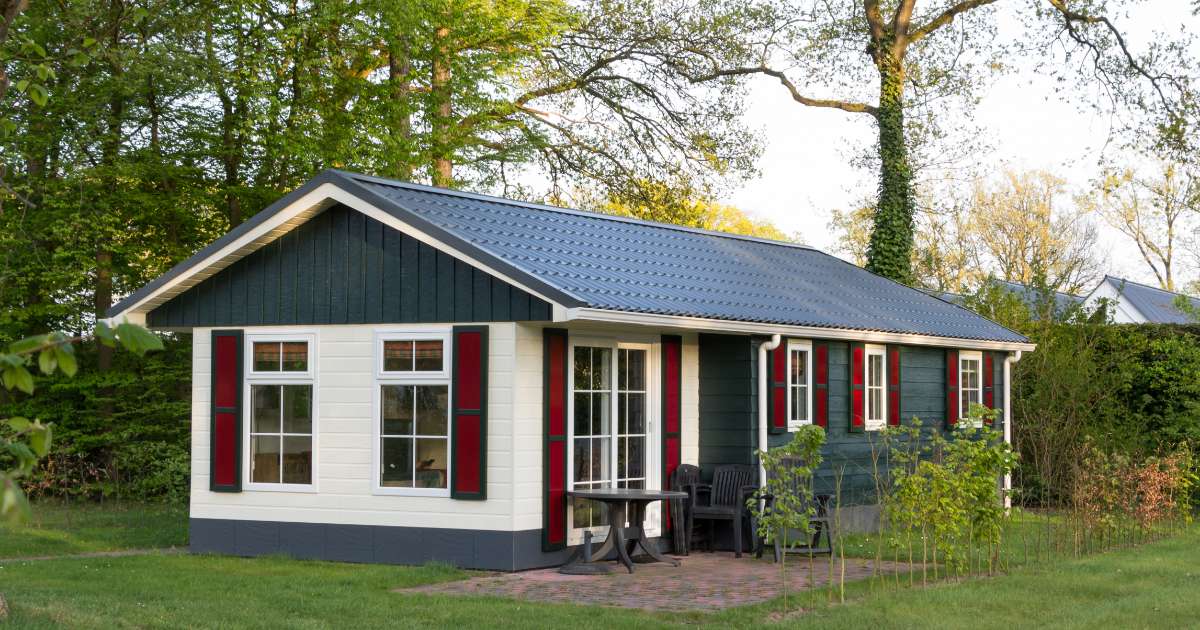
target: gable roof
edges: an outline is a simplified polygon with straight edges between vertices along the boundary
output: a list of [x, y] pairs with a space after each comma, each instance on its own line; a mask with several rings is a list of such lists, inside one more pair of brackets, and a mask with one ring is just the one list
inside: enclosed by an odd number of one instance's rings
[[[1017, 295], [1028, 306], [1032, 308], [1038, 304], [1042, 297], [1041, 292], [1034, 287], [1016, 282], [996, 279], [992, 281]], [[1056, 311], [1063, 312], [1084, 302], [1085, 298], [1083, 297], [1059, 291], [1054, 291], [1053, 296]]]
[[1181, 295], [1190, 301], [1194, 308], [1200, 309], [1200, 299], [1195, 298], [1149, 285], [1106, 275], [1102, 282], [1110, 284], [1114, 288], [1124, 301], [1133, 307], [1150, 323], [1159, 323], [1180, 324], [1195, 323], [1194, 319], [1177, 308], [1174, 303]]
[[806, 246], [541, 205], [329, 170], [113, 307], [110, 318], [146, 301], [170, 282], [226, 248], [321, 184], [329, 183], [489, 267], [566, 309], [584, 309], [791, 326], [867, 331], [1025, 344], [1027, 338], [968, 310], [871, 273], [842, 260]]

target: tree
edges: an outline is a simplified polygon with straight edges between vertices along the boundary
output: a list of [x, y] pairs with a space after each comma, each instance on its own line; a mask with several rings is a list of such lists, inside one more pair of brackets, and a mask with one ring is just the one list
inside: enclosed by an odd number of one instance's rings
[[759, 51], [754, 63], [736, 67], [698, 67], [692, 76], [696, 82], [732, 76], [761, 75], [776, 79], [796, 104], [871, 117], [878, 132], [879, 187], [868, 253], [868, 269], [902, 282], [911, 282], [916, 208], [910, 152], [919, 140], [905, 122], [919, 116], [927, 135], [936, 135], [936, 116], [925, 114], [954, 100], [969, 104], [986, 74], [1010, 64], [1010, 59], [1025, 50], [1042, 51], [1057, 62], [1050, 70], [1102, 84], [1113, 108], [1149, 109], [1177, 123], [1173, 101], [1187, 88], [1178, 67], [1186, 65], [1187, 48], [1162, 39], [1141, 56], [1133, 52], [1110, 16], [1126, 6], [1118, 0], [1082, 3], [1069, 0], [1038, 0], [1021, 25], [1024, 41], [1009, 47], [998, 37], [997, 0], [865, 0], [861, 3], [796, 0], [776, 5], [771, 27], [751, 38]]
[[1185, 165], [1168, 162], [1161, 164], [1161, 173], [1151, 178], [1140, 176], [1132, 169], [1105, 173], [1096, 195], [1083, 201], [1096, 210], [1107, 223], [1134, 242], [1143, 260], [1154, 275], [1160, 287], [1169, 291], [1175, 291], [1177, 286], [1176, 248], [1188, 224], [1200, 214], [1200, 178]]
[[757, 219], [735, 207], [719, 203], [706, 194], [686, 186], [678, 187], [646, 181], [639, 184], [637, 192], [627, 197], [613, 193], [601, 201], [592, 200], [586, 204], [603, 213], [636, 218], [651, 221], [783, 241], [800, 242], [798, 235], [788, 235], [768, 221]]
[[978, 180], [973, 189], [969, 228], [971, 236], [976, 242], [974, 257], [977, 267], [995, 269], [997, 278], [1028, 285], [1043, 284], [1051, 290], [1074, 294], [1091, 285], [1101, 270], [1095, 255], [1097, 232], [1095, 226], [1088, 222], [1086, 211], [1075, 207], [1062, 207], [1060, 200], [1066, 198], [1066, 182], [1052, 174], [1036, 171], [1023, 173], [1008, 172], [995, 185]]

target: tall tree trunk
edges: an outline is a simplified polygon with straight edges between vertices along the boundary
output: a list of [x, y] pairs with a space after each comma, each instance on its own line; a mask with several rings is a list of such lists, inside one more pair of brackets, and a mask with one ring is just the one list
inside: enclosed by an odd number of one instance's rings
[[452, 161], [453, 149], [451, 145], [451, 77], [449, 39], [450, 29], [444, 26], [436, 27], [431, 77], [432, 133], [432, 177], [434, 185], [447, 187], [452, 185]]
[[[95, 316], [97, 320], [105, 318], [108, 310], [112, 305], [113, 284], [112, 277], [112, 253], [101, 247], [95, 254], [96, 272], [94, 290], [94, 306]], [[113, 355], [113, 348], [97, 343], [97, 367], [102, 372], [111, 369]]]
[[905, 141], [904, 122], [904, 72], [902, 60], [891, 54], [882, 53], [878, 62], [881, 89], [877, 117], [881, 171], [879, 198], [874, 217], [874, 226], [869, 243], [867, 269], [882, 276], [907, 284], [912, 282], [911, 258], [913, 249], [915, 204], [913, 192], [913, 174]]
[[387, 128], [392, 137], [392, 147], [386, 158], [391, 162], [390, 174], [395, 177], [407, 180], [412, 178], [413, 164], [410, 144], [412, 133], [411, 110], [411, 81], [410, 76], [411, 64], [406, 50], [400, 49], [404, 42], [392, 45], [388, 55], [389, 69], [389, 82], [392, 87], [392, 103], [389, 109], [394, 115]]

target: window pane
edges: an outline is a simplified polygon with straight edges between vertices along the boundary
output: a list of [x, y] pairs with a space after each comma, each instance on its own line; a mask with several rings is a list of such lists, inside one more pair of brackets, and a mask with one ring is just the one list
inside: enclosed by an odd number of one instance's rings
[[283, 483], [298, 484], [310, 484], [312, 477], [312, 438], [308, 436], [285, 436], [283, 440]]
[[646, 394], [638, 393], [626, 394], [628, 401], [628, 424], [626, 433], [635, 434], [644, 434], [646, 431], [645, 422], [646, 400]]
[[635, 391], [646, 391], [645, 379], [646, 369], [646, 352], [643, 350], [626, 350], [628, 356], [627, 367], [628, 377], [626, 390]]
[[873, 354], [868, 356], [868, 363], [869, 367], [868, 374], [868, 386], [882, 387], [883, 383], [883, 357], [877, 354]]
[[448, 435], [447, 429], [448, 409], [448, 386], [421, 385], [416, 387], [416, 408], [417, 420], [416, 435]]
[[592, 408], [591, 413], [591, 435], [606, 435], [610, 433], [611, 401], [610, 394], [606, 393], [593, 393], [591, 397]]
[[413, 341], [384, 341], [384, 371], [402, 371], [407, 372], [413, 369]]
[[591, 417], [591, 394], [587, 393], [574, 393], [574, 400], [575, 407], [574, 412], [574, 435], [579, 436], [590, 435]]
[[251, 436], [251, 481], [255, 483], [280, 483], [280, 438], [276, 436]]
[[419, 340], [414, 342], [415, 365], [417, 371], [441, 371], [443, 367], [443, 342], [440, 340]]
[[282, 358], [282, 367], [283, 371], [297, 371], [302, 372], [307, 371], [308, 367], [307, 363], [308, 359], [308, 346], [307, 342], [287, 342], [281, 344]]
[[610, 438], [592, 438], [591, 455], [592, 479], [596, 481], [605, 481], [613, 479], [611, 463], [611, 447]]
[[253, 371], [279, 371], [280, 367], [280, 342], [255, 342], [253, 345]]
[[411, 435], [413, 431], [413, 386], [386, 385], [382, 387], [382, 429], [384, 435]]
[[312, 426], [311, 417], [311, 385], [284, 385], [283, 390], [283, 433], [311, 433]]
[[381, 477], [380, 486], [385, 487], [413, 487], [413, 438], [383, 438], [381, 448]]
[[592, 375], [592, 389], [597, 390], [607, 390], [611, 388], [611, 349], [607, 348], [592, 348], [592, 355], [591, 367]]
[[574, 387], [577, 390], [586, 390], [591, 388], [591, 349], [587, 347], [576, 347], [574, 350], [574, 375], [573, 373]]
[[869, 417], [873, 420], [878, 420], [882, 419], [882, 390], [877, 388], [872, 388], [870, 391], [870, 408]]
[[807, 352], [802, 350], [793, 350], [791, 357], [791, 383], [797, 385], [804, 385], [807, 381]]
[[592, 480], [591, 471], [591, 440], [588, 438], [576, 438], [574, 441], [574, 471], [573, 480], [576, 482], [586, 482]]
[[626, 471], [626, 478], [641, 478], [645, 476], [645, 437], [631, 437], [625, 438], [628, 443], [628, 457]]
[[629, 417], [628, 409], [629, 401], [629, 394], [623, 393], [618, 393], [618, 422], [617, 433], [624, 434], [629, 432], [629, 427], [628, 423]]
[[801, 386], [796, 388], [793, 397], [795, 412], [794, 419], [806, 422], [809, 418], [807, 392], [807, 386]]
[[281, 406], [280, 399], [280, 385], [252, 385], [253, 406], [251, 428], [251, 433], [279, 433], [280, 429]]
[[416, 439], [417, 460], [415, 486], [419, 488], [447, 488], [447, 441], [444, 437], [439, 439]]

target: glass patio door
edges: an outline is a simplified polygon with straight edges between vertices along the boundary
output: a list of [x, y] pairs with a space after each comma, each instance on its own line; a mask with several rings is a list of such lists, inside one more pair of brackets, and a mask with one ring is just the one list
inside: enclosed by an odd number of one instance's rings
[[[651, 427], [651, 347], [647, 344], [581, 344], [573, 346], [572, 394], [571, 449], [571, 486], [576, 489], [595, 488], [657, 488], [657, 476], [651, 473], [654, 436]], [[570, 508], [571, 529], [569, 542], [576, 544], [582, 540], [583, 531], [590, 530], [602, 540], [608, 524], [605, 507], [600, 503], [575, 499]], [[656, 523], [658, 510], [653, 505], [647, 517], [647, 523]]]

